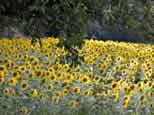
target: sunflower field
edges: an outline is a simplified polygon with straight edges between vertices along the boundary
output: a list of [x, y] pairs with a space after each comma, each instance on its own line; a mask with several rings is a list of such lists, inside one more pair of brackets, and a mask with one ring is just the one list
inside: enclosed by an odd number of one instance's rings
[[84, 59], [81, 63], [71, 66], [69, 62], [61, 64], [61, 56], [65, 56], [68, 53], [65, 47], [60, 48], [56, 46], [59, 42], [59, 39], [53, 38], [44, 38], [42, 41], [42, 48], [39, 47], [39, 44], [31, 45], [31, 40], [23, 39], [15, 39], [11, 40], [5, 39], [0, 39], [0, 114], [9, 115], [59, 115], [141, 115], [143, 114], [150, 115], [154, 114], [154, 72], [153, 74], [154, 66], [154, 45], [107, 41], [86, 40], [82, 48], [83, 49], [75, 48]]

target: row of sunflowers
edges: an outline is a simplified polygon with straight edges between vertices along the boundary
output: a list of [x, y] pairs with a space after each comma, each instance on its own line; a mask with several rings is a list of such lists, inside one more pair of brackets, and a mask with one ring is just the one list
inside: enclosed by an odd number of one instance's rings
[[31, 40], [20, 39], [8, 40], [4, 38], [0, 40], [0, 109], [0, 113], [9, 114], [50, 114], [69, 114], [67, 115], [78, 114], [88, 115], [95, 114], [102, 114], [106, 115], [111, 114], [138, 114], [147, 113], [147, 115], [152, 115], [154, 112], [154, 76], [153, 72], [154, 68], [154, 46], [150, 45], [119, 42], [107, 41], [106, 42], [94, 40], [86, 40], [84, 45], [81, 50], [77, 48], [79, 55], [84, 57], [84, 61], [71, 67], [70, 63], [62, 64], [60, 62], [60, 57], [68, 54], [64, 47], [60, 48], [55, 45], [58, 44], [59, 40], [55, 38], [46, 38], [42, 39], [43, 48], [39, 48], [39, 44], [31, 45]]

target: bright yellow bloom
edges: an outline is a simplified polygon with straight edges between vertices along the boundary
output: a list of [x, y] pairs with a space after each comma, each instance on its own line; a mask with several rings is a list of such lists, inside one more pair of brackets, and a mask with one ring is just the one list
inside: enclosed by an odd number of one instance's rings
[[119, 88], [119, 86], [118, 82], [113, 82], [112, 84], [112, 88], [113, 90]]
[[48, 92], [51, 92], [53, 89], [54, 88], [52, 84], [51, 84], [49, 85], [48, 86]]
[[3, 91], [4, 95], [7, 96], [9, 95], [9, 89], [7, 88], [6, 87]]
[[51, 67], [47, 70], [50, 71], [51, 73], [55, 73], [55, 72], [54, 68]]
[[127, 69], [123, 69], [122, 72], [122, 76], [124, 76], [128, 74], [128, 70]]
[[71, 106], [72, 108], [76, 108], [77, 104], [76, 100], [72, 100], [71, 102]]
[[35, 97], [39, 94], [38, 93], [37, 89], [33, 89], [30, 94], [30, 96]]
[[29, 86], [27, 82], [25, 81], [24, 80], [21, 84], [21, 91], [23, 91], [27, 90], [27, 89]]
[[80, 94], [80, 87], [78, 86], [73, 89], [74, 94], [76, 94], [76, 95]]
[[69, 71], [70, 69], [70, 68], [69, 64], [65, 64], [64, 66], [64, 70]]
[[26, 70], [26, 66], [19, 66], [19, 68], [18, 68], [20, 72], [25, 72]]
[[19, 71], [13, 71], [11, 77], [18, 78], [19, 78], [20, 74]]
[[119, 55], [116, 59], [116, 60], [119, 64], [121, 62], [123, 58], [120, 56]]
[[11, 86], [16, 86], [17, 81], [16, 78], [10, 78], [8, 81], [8, 85]]
[[90, 78], [88, 76], [84, 76], [81, 80], [81, 84], [84, 84], [85, 85], [90, 83]]
[[66, 88], [64, 88], [63, 93], [64, 96], [67, 96], [69, 92], [70, 91]]
[[57, 75], [55, 73], [51, 73], [50, 79], [51, 81], [55, 81], [57, 79]]
[[88, 89], [84, 91], [83, 96], [89, 96], [90, 94], [90, 89], [89, 91]]

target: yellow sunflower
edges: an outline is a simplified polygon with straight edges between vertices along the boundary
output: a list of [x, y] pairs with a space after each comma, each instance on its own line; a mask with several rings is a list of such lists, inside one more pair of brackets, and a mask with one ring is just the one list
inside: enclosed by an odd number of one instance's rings
[[69, 92], [70, 91], [66, 88], [64, 88], [63, 93], [64, 96], [68, 96]]
[[7, 96], [9, 95], [9, 89], [7, 88], [6, 87], [3, 91], [4, 95]]
[[49, 85], [48, 86], [48, 92], [51, 92], [53, 90], [54, 86], [51, 84]]
[[16, 78], [13, 78], [13, 77], [8, 80], [8, 85], [11, 86], [16, 86], [17, 82]]
[[72, 108], [76, 108], [77, 104], [76, 100], [72, 100], [71, 102], [71, 106]]
[[21, 90], [23, 91], [27, 90], [27, 89], [29, 86], [27, 82], [25, 81], [24, 80], [21, 84]]
[[30, 96], [35, 97], [39, 94], [38, 93], [37, 89], [33, 89], [30, 93]]
[[81, 84], [85, 85], [90, 83], [90, 78], [87, 76], [83, 76], [85, 77], [81, 78]]
[[73, 89], [73, 93], [76, 95], [80, 94], [80, 87], [78, 86]]
[[87, 90], [84, 91], [83, 96], [89, 96], [91, 91], [87, 89]]

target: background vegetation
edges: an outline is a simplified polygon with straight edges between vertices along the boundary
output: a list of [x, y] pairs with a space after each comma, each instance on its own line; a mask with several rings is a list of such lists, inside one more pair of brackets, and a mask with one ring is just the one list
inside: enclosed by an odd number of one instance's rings
[[[74, 33], [84, 32], [86, 37], [91, 37], [94, 33], [97, 39], [109, 39], [123, 40], [123, 37], [127, 42], [131, 39], [141, 39], [145, 41], [151, 42], [153, 37], [153, 23], [152, 19], [153, 9], [153, 2], [150, 0], [94, 0], [96, 1], [90, 0], [32, 0], [15, 0], [17, 1], [11, 0], [0, 1], [0, 19], [1, 23], [0, 25], [1, 33], [8, 33], [10, 35], [14, 35], [10, 32], [22, 32], [26, 35], [42, 36], [45, 33], [56, 37], [61, 35], [61, 33], [65, 33], [67, 35], [67, 39], [70, 39], [71, 34]], [[130, 37], [129, 33], [133, 33], [133, 37]], [[118, 33], [118, 35], [113, 35], [113, 34]], [[12, 36], [6, 36], [11, 38]], [[112, 37], [116, 36], [116, 38]]]

